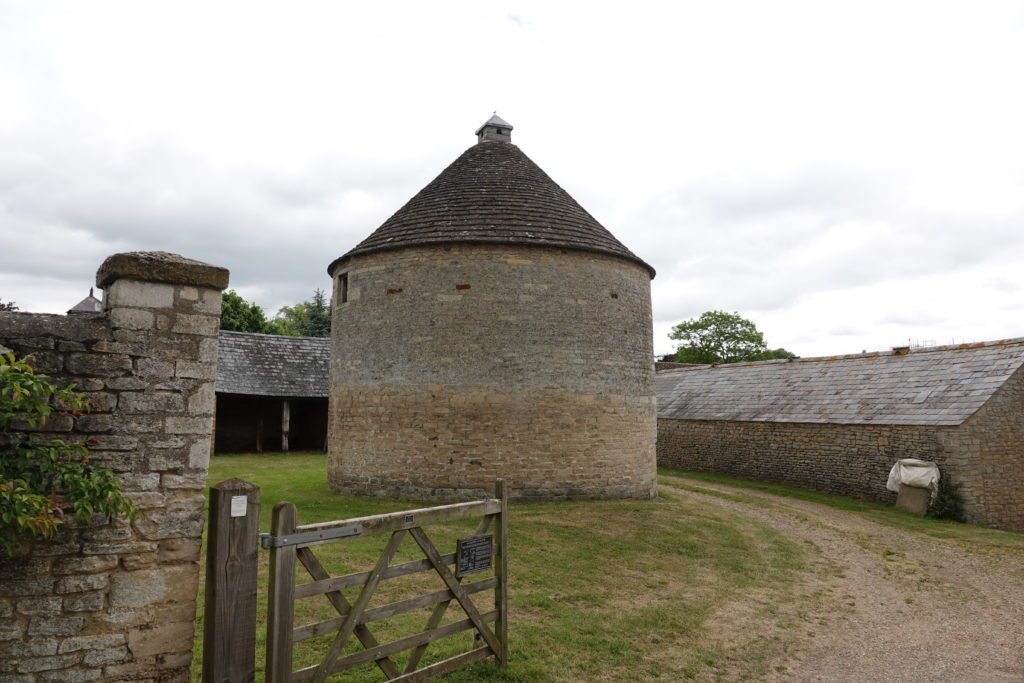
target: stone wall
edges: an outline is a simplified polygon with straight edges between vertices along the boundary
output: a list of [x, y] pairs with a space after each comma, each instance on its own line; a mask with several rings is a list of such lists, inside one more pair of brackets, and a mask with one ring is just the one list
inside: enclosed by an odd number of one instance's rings
[[329, 478], [333, 489], [374, 495], [449, 498], [478, 497], [492, 490], [495, 476], [510, 479], [512, 498], [609, 497], [652, 497], [655, 484], [654, 447], [655, 428], [649, 271], [637, 263], [596, 253], [506, 245], [453, 245], [406, 248], [354, 256], [334, 272], [335, 281], [329, 434]]
[[92, 400], [93, 412], [76, 420], [62, 416], [51, 419], [32, 439], [90, 440], [93, 457], [117, 471], [129, 495], [146, 515], [134, 523], [97, 517], [91, 525], [65, 524], [54, 541], [37, 543], [28, 558], [0, 559], [0, 680], [8, 682], [152, 680], [187, 680], [191, 658], [203, 516], [203, 498], [211, 441], [221, 291], [227, 284], [227, 270], [161, 252], [142, 252], [110, 256], [97, 273], [97, 284], [105, 289], [104, 314], [63, 316], [0, 312], [0, 352], [11, 349], [17, 356], [32, 354], [34, 367], [64, 382], [72, 382]]
[[657, 464], [688, 471], [721, 473], [757, 480], [790, 484], [841, 495], [892, 503], [896, 496], [885, 488], [889, 470], [897, 459], [911, 457], [937, 462], [941, 473], [961, 485], [969, 522], [1013, 530], [1024, 529], [1024, 373], [1018, 372], [974, 415], [960, 426], [940, 427], [885, 425], [853, 425], [658, 419]]
[[952, 433], [945, 448], [957, 482], [961, 482], [969, 520], [1012, 530], [1024, 531], [1024, 371], [1018, 370], [992, 397], [985, 405]]
[[914, 457], [938, 462], [941, 469], [945, 464], [943, 444], [950, 428], [892, 426], [679, 420], [660, 418], [658, 422], [658, 465], [689, 471], [720, 473], [756, 480], [790, 484], [827, 492], [871, 500], [893, 502], [896, 496], [884, 487], [892, 466], [899, 458]]

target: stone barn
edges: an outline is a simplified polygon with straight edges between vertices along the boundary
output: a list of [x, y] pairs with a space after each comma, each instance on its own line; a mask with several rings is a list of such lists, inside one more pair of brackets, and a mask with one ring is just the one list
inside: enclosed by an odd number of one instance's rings
[[658, 465], [692, 471], [724, 473], [759, 480], [785, 483], [866, 499], [892, 502], [896, 496], [884, 488], [889, 470], [898, 458], [912, 457], [937, 462], [942, 474], [961, 484], [970, 522], [1024, 531], [1024, 338], [981, 343], [916, 349], [901, 347], [888, 352], [831, 357], [687, 367], [658, 373]]
[[332, 489], [370, 495], [439, 498], [474, 498], [492, 490], [495, 477], [509, 478], [513, 499], [652, 497], [655, 492], [655, 435], [650, 288], [653, 269], [630, 251], [510, 141], [512, 126], [495, 115], [477, 131], [478, 141], [368, 237], [328, 267], [334, 283], [330, 387], [329, 480]]
[[326, 450], [327, 382], [330, 347], [329, 338], [299, 337], [220, 331], [216, 389], [216, 412], [214, 449], [216, 453], [306, 450]]

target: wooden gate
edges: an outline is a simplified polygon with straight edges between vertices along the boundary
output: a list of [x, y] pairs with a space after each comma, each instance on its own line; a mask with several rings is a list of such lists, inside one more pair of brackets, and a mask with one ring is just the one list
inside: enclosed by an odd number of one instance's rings
[[[502, 665], [507, 664], [507, 587], [508, 541], [507, 496], [503, 479], [496, 482], [496, 498], [317, 524], [297, 525], [295, 505], [279, 502], [273, 510], [272, 533], [262, 535], [261, 544], [270, 549], [270, 576], [266, 676], [268, 683], [295, 681], [324, 681], [331, 674], [374, 662], [388, 680], [419, 681], [492, 656]], [[331, 577], [313, 551], [314, 546], [387, 532], [391, 536], [372, 570]], [[421, 572], [437, 572], [446, 588], [369, 609], [370, 599], [382, 581]], [[460, 540], [457, 552], [441, 555], [423, 528], [428, 525], [480, 516], [474, 537]], [[433, 607], [422, 631], [381, 644], [369, 625], [387, 618], [425, 608]], [[430, 642], [467, 630], [476, 631], [472, 649], [417, 670], [419, 663]], [[324, 594], [338, 616], [296, 628], [294, 624], [295, 599]], [[292, 671], [294, 642], [335, 633], [325, 656], [319, 664]], [[391, 561], [406, 536], [410, 536], [422, 551], [425, 559], [392, 565]], [[471, 599], [475, 594], [493, 590], [493, 608], [483, 613]], [[445, 614], [454, 600], [467, 618], [442, 625]], [[309, 582], [296, 584], [296, 561], [313, 579]], [[462, 583], [476, 570], [493, 569], [488, 578]], [[353, 636], [362, 644], [362, 650], [342, 655]], [[401, 671], [391, 656], [412, 650]], [[341, 589], [361, 586], [355, 601], [348, 601]]]

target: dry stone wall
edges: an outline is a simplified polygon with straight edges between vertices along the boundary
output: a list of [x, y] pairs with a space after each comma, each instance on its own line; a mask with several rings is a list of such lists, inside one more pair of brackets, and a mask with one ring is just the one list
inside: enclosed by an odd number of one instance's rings
[[402, 248], [354, 256], [334, 271], [335, 281], [329, 436], [329, 474], [331, 488], [370, 495], [451, 498], [478, 497], [493, 489], [494, 477], [508, 477], [513, 498], [612, 497], [652, 497], [655, 484], [654, 444], [655, 424], [651, 340], [650, 275], [647, 269], [630, 261], [595, 253], [509, 245], [462, 245]]
[[227, 284], [227, 270], [157, 251], [114, 255], [98, 271], [96, 284], [106, 289], [103, 314], [62, 316], [0, 312], [0, 351], [32, 356], [34, 367], [64, 382], [72, 382], [93, 401], [92, 413], [74, 420], [69, 417], [52, 418], [32, 439], [90, 440], [92, 456], [118, 472], [127, 493], [147, 515], [134, 523], [97, 517], [92, 525], [65, 524], [54, 541], [37, 543], [28, 558], [0, 559], [0, 681], [15, 683], [139, 680], [186, 681], [190, 667], [203, 519], [203, 495], [211, 444], [221, 291]]

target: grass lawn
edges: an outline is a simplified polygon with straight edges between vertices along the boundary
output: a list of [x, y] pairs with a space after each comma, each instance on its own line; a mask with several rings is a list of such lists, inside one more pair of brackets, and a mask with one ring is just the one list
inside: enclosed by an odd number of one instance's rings
[[[795, 640], [805, 608], [816, 596], [799, 594], [800, 580], [820, 562], [815, 548], [789, 540], [761, 524], [723, 510], [712, 510], [681, 497], [662, 496], [654, 500], [602, 501], [514, 504], [510, 516], [510, 666], [503, 670], [483, 662], [448, 676], [452, 681], [675, 680], [697, 677], [755, 677]], [[348, 518], [422, 506], [414, 501], [386, 501], [342, 495], [326, 490], [326, 457], [322, 454], [216, 456], [211, 461], [209, 484], [236, 476], [261, 486], [261, 530], [269, 530], [271, 508], [276, 501], [287, 500], [298, 505], [300, 523]], [[332, 574], [369, 569], [387, 538], [376, 536], [320, 546], [316, 553]], [[378, 638], [417, 631], [426, 620], [426, 611], [373, 626]], [[452, 551], [455, 538], [469, 534], [475, 521], [427, 528], [442, 553]], [[268, 552], [261, 550], [257, 662], [263, 662]], [[333, 616], [327, 601], [320, 596], [297, 603], [297, 625]], [[295, 667], [316, 663], [329, 642], [315, 639], [296, 647]], [[435, 661], [466, 649], [468, 639], [432, 643], [423, 662]], [[201, 679], [202, 616], [198, 620], [193, 680]], [[384, 680], [376, 668], [365, 668], [341, 680]], [[394, 562], [420, 559], [419, 551], [409, 538]], [[411, 594], [397, 595], [386, 582], [371, 607]]]
[[[706, 494], [737, 497], [702, 485], [720, 483], [806, 500], [863, 515], [877, 522], [970, 545], [974, 552], [1024, 545], [1022, 536], [970, 526], [917, 519], [887, 506], [785, 486], [662, 470], [659, 477], [666, 493], [653, 500], [597, 501], [514, 504], [510, 514], [510, 666], [503, 670], [485, 661], [446, 677], [449, 681], [708, 680], [755, 679], [767, 673], [777, 659], [797, 646], [816, 607], [824, 600], [813, 579], [835, 571], [811, 544], [788, 538], [750, 517], [703, 504], [673, 491], [696, 490]], [[261, 530], [269, 531], [271, 507], [284, 499], [298, 505], [300, 523], [335, 520], [425, 506], [418, 501], [389, 501], [342, 495], [326, 490], [326, 455], [320, 454], [216, 456], [211, 462], [209, 484], [236, 476], [261, 486]], [[386, 534], [318, 546], [315, 553], [334, 575], [370, 569], [386, 541]], [[369, 607], [441, 588], [439, 577], [423, 574], [382, 583]], [[429, 612], [424, 610], [370, 625], [381, 642], [421, 630]], [[476, 519], [426, 528], [441, 553], [453, 551], [455, 538], [471, 534]], [[297, 626], [336, 616], [325, 599], [321, 595], [296, 603]], [[263, 668], [268, 551], [261, 551], [257, 665]], [[469, 648], [468, 634], [431, 643], [422, 663], [440, 660]], [[331, 638], [319, 638], [296, 645], [295, 668], [319, 662]], [[203, 592], [201, 588], [193, 680], [201, 680]], [[331, 680], [358, 681], [384, 680], [372, 665]], [[413, 541], [406, 539], [393, 564], [423, 557]], [[465, 617], [454, 606], [447, 621]], [[742, 497], [743, 502], [770, 505], [754, 497]], [[354, 602], [356, 590], [348, 589], [345, 597]], [[486, 608], [489, 592], [476, 602]], [[299, 583], [310, 580], [300, 569]]]

